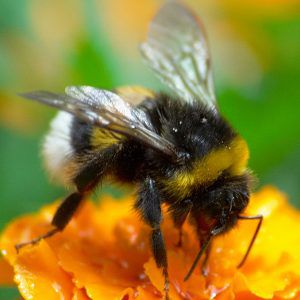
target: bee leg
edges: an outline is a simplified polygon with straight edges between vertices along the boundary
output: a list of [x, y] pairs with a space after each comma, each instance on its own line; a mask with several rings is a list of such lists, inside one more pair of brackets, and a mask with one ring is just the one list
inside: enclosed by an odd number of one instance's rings
[[82, 200], [85, 194], [76, 192], [71, 194], [61, 203], [61, 204], [56, 211], [51, 223], [54, 227], [53, 229], [42, 235], [32, 240], [27, 242], [21, 243], [15, 245], [17, 252], [23, 247], [27, 245], [32, 245], [37, 244], [40, 240], [51, 237], [52, 236], [58, 232], [62, 231], [68, 223], [77, 209]]
[[169, 289], [169, 282], [168, 269], [167, 256], [164, 239], [161, 230], [160, 225], [162, 221], [161, 202], [160, 196], [153, 179], [147, 177], [141, 186], [139, 193], [139, 196], [135, 205], [135, 208], [139, 211], [141, 215], [143, 220], [150, 226], [152, 230], [151, 237], [151, 241], [152, 251], [157, 267], [163, 269], [163, 273], [165, 281], [164, 289], [165, 291], [165, 299], [169, 299], [168, 295]]
[[15, 245], [16, 250], [19, 251], [19, 249], [27, 245], [32, 245], [37, 243], [41, 240], [52, 236], [58, 232], [62, 231], [67, 225], [87, 194], [98, 184], [109, 169], [111, 168], [115, 161], [116, 156], [116, 152], [118, 149], [118, 145], [117, 145], [110, 148], [103, 152], [101, 152], [91, 160], [80, 170], [78, 171], [77, 175], [73, 178], [73, 182], [77, 189], [77, 191], [69, 195], [61, 204], [56, 211], [51, 223], [54, 227], [53, 229], [46, 233], [28, 242], [22, 243]]
[[201, 266], [201, 272], [204, 277], [207, 277], [208, 275], [208, 269], [207, 265], [208, 263], [209, 257], [211, 250], [211, 242], [207, 247], [205, 253], [204, 259]]
[[182, 237], [183, 233], [182, 231], [182, 227], [192, 207], [192, 202], [190, 199], [186, 199], [182, 201], [179, 201], [171, 205], [168, 210], [170, 213], [174, 223], [174, 225], [179, 231], [179, 239], [176, 245], [177, 247], [181, 247], [182, 245]]

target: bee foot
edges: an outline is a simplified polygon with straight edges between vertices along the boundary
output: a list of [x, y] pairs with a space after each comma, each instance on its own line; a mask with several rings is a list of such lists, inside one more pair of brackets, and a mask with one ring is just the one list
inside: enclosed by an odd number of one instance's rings
[[201, 270], [201, 272], [203, 276], [203, 277], [207, 277], [209, 273], [208, 267], [204, 266], [206, 267], [202, 267]]
[[52, 236], [56, 233], [60, 231], [58, 230], [60, 229], [56, 228], [52, 230], [43, 235], [40, 236], [27, 242], [19, 243], [15, 245], [15, 250], [16, 248], [17, 253], [19, 253], [19, 250], [24, 247], [28, 245], [34, 245], [38, 243], [43, 239], [48, 238]]

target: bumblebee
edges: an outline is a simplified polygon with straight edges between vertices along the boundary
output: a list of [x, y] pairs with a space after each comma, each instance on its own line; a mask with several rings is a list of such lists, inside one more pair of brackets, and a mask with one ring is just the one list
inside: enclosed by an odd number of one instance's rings
[[239, 266], [244, 263], [256, 238], [263, 219], [262, 215], [252, 216], [241, 215], [249, 202], [251, 173], [247, 167], [249, 152], [247, 143], [220, 114], [214, 92], [211, 63], [207, 41], [203, 27], [200, 22], [190, 10], [178, 2], [168, 1], [159, 11], [150, 24], [147, 39], [141, 46], [141, 52], [144, 58], [156, 75], [173, 91], [174, 95], [154, 92], [141, 87], [126, 87], [109, 91], [87, 86], [70, 86], [65, 89], [65, 95], [44, 91], [37, 91], [23, 94], [24, 98], [32, 99], [61, 110], [51, 124], [51, 129], [44, 141], [43, 154], [50, 176], [75, 190], [59, 206], [52, 220], [53, 230], [27, 243], [17, 245], [17, 250], [27, 244], [33, 244], [64, 229], [83, 200], [106, 178], [111, 178], [119, 182], [132, 183], [138, 186], [137, 198], [134, 207], [140, 214], [144, 222], [151, 226], [151, 245], [154, 258], [158, 267], [162, 269], [165, 279], [165, 290], [167, 296], [169, 287], [167, 255], [161, 225], [163, 219], [161, 205], [166, 204], [175, 226], [179, 231], [178, 245], [181, 245], [182, 227], [187, 218], [193, 224], [199, 237], [200, 247], [198, 254], [185, 279], [189, 278], [203, 254], [202, 268], [204, 273], [209, 254], [210, 246], [214, 237], [228, 231], [241, 219], [255, 219], [259, 221], [246, 253]]

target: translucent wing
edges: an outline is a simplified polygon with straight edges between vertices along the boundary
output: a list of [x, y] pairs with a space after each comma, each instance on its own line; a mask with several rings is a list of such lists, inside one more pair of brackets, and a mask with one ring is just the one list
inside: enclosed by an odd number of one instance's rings
[[147, 40], [141, 46], [141, 51], [146, 60], [157, 76], [187, 102], [200, 101], [211, 107], [216, 107], [216, 101], [214, 91], [211, 64], [208, 46], [203, 26], [201, 24], [194, 14], [180, 3], [173, 1], [168, 1], [160, 10], [151, 23], [149, 29]]
[[37, 91], [20, 95], [26, 98], [38, 101], [43, 103], [60, 109], [68, 112], [82, 119], [89, 123], [123, 135], [135, 139], [148, 146], [171, 156], [176, 156], [175, 146], [167, 140], [155, 133], [152, 125], [146, 113], [142, 110], [132, 106], [116, 94], [109, 91], [99, 89], [87, 86], [71, 86], [66, 88], [66, 94], [62, 95], [44, 91]]
[[118, 95], [131, 104], [135, 105], [139, 105], [142, 102], [147, 99], [155, 99], [156, 97], [155, 93], [152, 91], [146, 88], [139, 86], [123, 86], [114, 90]]

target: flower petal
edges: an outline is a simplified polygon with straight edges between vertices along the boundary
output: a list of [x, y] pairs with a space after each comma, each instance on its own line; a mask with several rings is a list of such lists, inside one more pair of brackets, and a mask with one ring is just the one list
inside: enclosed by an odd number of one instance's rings
[[14, 276], [14, 272], [13, 269], [9, 263], [2, 258], [0, 258], [0, 285], [7, 286], [8, 286], [14, 285], [14, 279], [13, 281]]
[[[90, 202], [86, 202], [64, 231], [51, 238], [41, 242], [37, 245], [25, 247], [17, 254], [14, 248], [15, 243], [28, 240], [46, 232], [57, 204], [45, 207], [39, 214], [20, 218], [6, 228], [0, 240], [0, 246], [6, 260], [14, 267], [15, 279], [21, 292], [25, 299], [47, 295], [42, 299], [56, 299], [61, 298], [77, 300], [100, 299], [132, 300], [161, 298], [164, 293], [164, 280], [161, 269], [157, 268], [149, 247], [149, 237], [150, 229], [145, 225], [131, 212], [132, 198], [125, 199], [124, 202], [114, 202], [109, 197], [98, 206]], [[188, 223], [184, 225], [183, 244], [180, 248], [176, 247], [178, 232], [173, 225], [169, 215], [165, 214], [162, 228], [167, 243], [170, 287], [170, 299], [175, 300], [183, 299], [187, 300], [206, 299], [226, 300], [283, 299], [298, 299], [300, 294], [300, 262], [299, 258], [300, 248], [300, 213], [289, 205], [285, 195], [271, 187], [267, 187], [252, 196], [246, 215], [264, 214], [263, 224], [250, 255], [242, 269], [236, 268], [245, 253], [257, 225], [256, 221], [241, 221], [228, 233], [214, 239], [208, 263], [208, 277], [203, 277], [200, 270], [201, 262], [187, 282], [182, 281], [200, 248], [192, 227]]]
[[56, 256], [55, 254], [45, 241], [41, 241], [38, 245], [29, 249], [23, 250], [18, 256], [14, 264], [15, 280], [22, 295], [25, 299], [68, 299], [72, 299], [73, 289], [74, 286], [72, 280], [69, 275], [64, 272], [58, 265]]

